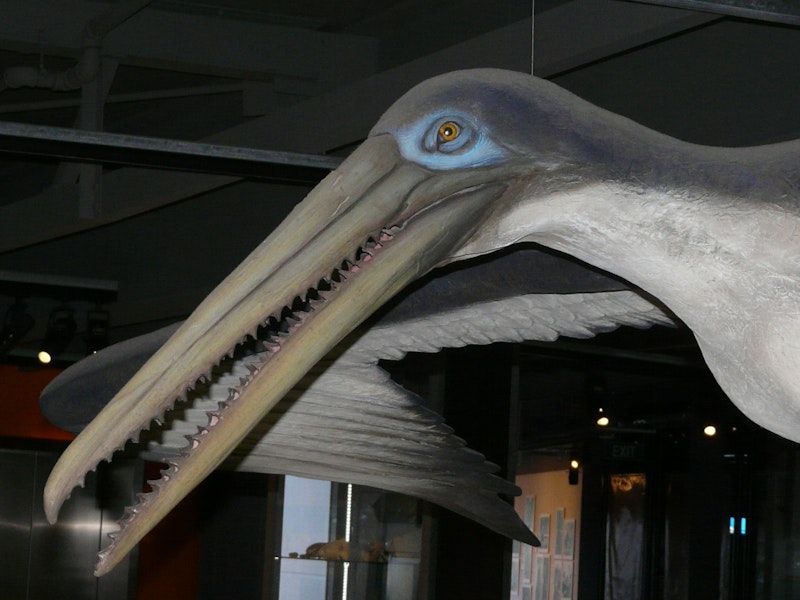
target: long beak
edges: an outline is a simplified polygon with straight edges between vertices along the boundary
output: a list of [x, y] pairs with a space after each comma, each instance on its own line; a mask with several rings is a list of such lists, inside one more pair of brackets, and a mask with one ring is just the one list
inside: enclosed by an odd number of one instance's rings
[[381, 135], [369, 139], [335, 171], [325, 178], [268, 238], [222, 282], [65, 451], [46, 484], [44, 505], [48, 520], [52, 523], [74, 486], [83, 484], [84, 475], [158, 418], [216, 364], [271, 317], [279, 319], [299, 296], [307, 308], [289, 313], [285, 330], [270, 340], [268, 357], [216, 412], [209, 414], [209, 424], [189, 440], [186, 455], [172, 462], [138, 505], [128, 510], [108, 548], [100, 553], [95, 575], [106, 573], [195, 486], [201, 482], [319, 359], [395, 293], [453, 254], [474, 230], [482, 212], [506, 189], [503, 183], [459, 181], [403, 161], [391, 136]]

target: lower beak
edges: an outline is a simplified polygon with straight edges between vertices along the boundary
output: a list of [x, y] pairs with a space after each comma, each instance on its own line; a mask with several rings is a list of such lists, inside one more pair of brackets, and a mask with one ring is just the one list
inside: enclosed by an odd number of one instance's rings
[[[121, 560], [145, 534], [216, 467], [311, 367], [361, 322], [406, 285], [453, 255], [473, 232], [482, 214], [506, 188], [500, 184], [459, 185], [452, 179], [403, 161], [390, 135], [371, 137], [336, 170], [323, 180], [287, 218], [235, 271], [228, 276], [73, 442], [59, 460], [45, 487], [45, 511], [51, 523], [74, 486], [82, 485], [85, 474], [161, 416], [180, 397], [238, 345], [271, 318], [280, 319], [289, 312], [282, 332], [269, 339], [266, 361], [209, 417], [209, 424], [189, 440], [186, 455], [172, 462], [138, 505], [128, 511], [108, 548], [101, 552], [95, 573], [101, 576]], [[297, 297], [305, 307], [290, 311]]]

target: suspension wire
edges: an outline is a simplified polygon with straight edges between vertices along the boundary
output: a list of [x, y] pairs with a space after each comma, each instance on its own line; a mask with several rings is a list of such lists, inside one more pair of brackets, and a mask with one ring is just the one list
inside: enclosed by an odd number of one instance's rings
[[535, 46], [535, 0], [531, 0], [531, 62], [530, 69], [531, 75], [534, 75], [534, 68]]

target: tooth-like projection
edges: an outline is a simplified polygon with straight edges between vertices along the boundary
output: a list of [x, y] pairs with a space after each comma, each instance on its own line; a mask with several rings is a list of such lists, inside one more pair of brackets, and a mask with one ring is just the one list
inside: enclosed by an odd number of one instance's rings
[[[275, 353], [261, 368], [257, 375], [240, 388], [240, 397], [229, 400], [229, 407], [218, 413], [210, 413], [207, 428], [199, 428], [195, 441], [191, 442], [189, 452], [181, 462], [180, 467], [170, 478], [169, 482], [163, 481], [153, 484], [159, 502], [148, 503], [140, 509], [140, 516], [149, 511], [166, 512], [163, 506], [175, 504], [182, 497], [172, 493], [178, 481], [188, 477], [192, 482], [201, 480], [213, 467], [204, 467], [199, 470], [193, 468], [204, 454], [210, 454], [216, 458], [207, 462], [215, 464], [223, 459], [238, 442], [247, 431], [247, 427], [237, 426], [237, 421], [245, 419], [249, 422], [258, 420], [242, 410], [246, 405], [251, 409], [255, 405], [259, 415], [265, 414], [269, 407], [258, 407], [259, 402], [263, 403], [265, 397], [273, 397], [273, 404], [294, 384], [294, 380], [287, 380], [284, 389], [265, 389], [261, 384], [263, 375], [280, 367], [281, 353]], [[364, 317], [366, 313], [345, 311], [340, 297], [339, 302], [326, 304], [325, 309], [307, 314], [290, 333], [278, 332], [283, 347], [295, 347], [303, 341], [304, 337], [313, 334], [314, 330], [308, 330], [304, 324], [324, 319], [329, 327], [334, 323], [344, 334]], [[98, 565], [98, 573], [103, 572], [112, 565], [118, 555], [127, 551], [141, 536], [137, 528], [142, 519], [138, 519], [122, 529], [120, 537]], [[296, 371], [301, 374], [308, 370], [332, 345], [330, 341], [326, 344], [315, 345], [314, 352], [304, 351], [303, 359], [305, 363]], [[366, 283], [364, 279], [352, 278], [346, 287], [341, 288], [340, 294], [348, 292], [349, 301], [355, 304], [367, 297], [359, 283]], [[385, 281], [388, 295], [392, 293], [393, 282]], [[245, 402], [245, 398], [260, 398], [260, 400]], [[231, 435], [231, 431], [243, 431], [244, 433]], [[284, 317], [290, 317], [294, 313], [285, 313]], [[293, 363], [299, 359], [295, 353]], [[211, 443], [212, 436], [216, 441]], [[225, 438], [224, 444], [220, 438]]]

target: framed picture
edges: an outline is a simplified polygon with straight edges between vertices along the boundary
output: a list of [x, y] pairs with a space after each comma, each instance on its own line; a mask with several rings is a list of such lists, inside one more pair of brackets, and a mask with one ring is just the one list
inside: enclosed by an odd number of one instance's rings
[[532, 600], [532, 591], [530, 586], [524, 586], [522, 589], [521, 600]]
[[535, 505], [535, 496], [527, 496], [524, 498], [523, 521], [529, 529], [533, 530], [534, 523]]
[[572, 600], [573, 594], [573, 581], [574, 561], [570, 560], [555, 560], [553, 567], [553, 593], [552, 600]]
[[526, 544], [522, 544], [521, 547], [520, 559], [521, 571], [521, 580], [523, 585], [530, 584], [532, 580], [532, 546]]
[[554, 539], [554, 553], [557, 557], [563, 555], [563, 548], [565, 525], [565, 508], [558, 508], [556, 511], [555, 538]]
[[512, 546], [512, 559], [511, 582], [510, 584], [512, 595], [516, 595], [519, 591], [520, 579], [520, 556], [521, 542], [514, 540]]
[[563, 539], [560, 557], [571, 559], [574, 559], [575, 541], [575, 535], [576, 523], [574, 519], [566, 519], [564, 522]]
[[541, 552], [545, 553], [549, 551], [550, 531], [550, 514], [544, 514], [539, 516], [539, 539], [541, 544], [537, 552]]
[[549, 600], [550, 582], [550, 557], [548, 556], [536, 554], [536, 577], [534, 587], [534, 591], [533, 600]]

